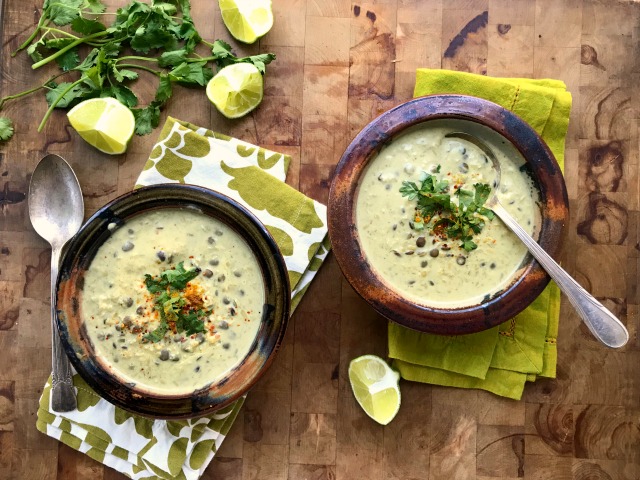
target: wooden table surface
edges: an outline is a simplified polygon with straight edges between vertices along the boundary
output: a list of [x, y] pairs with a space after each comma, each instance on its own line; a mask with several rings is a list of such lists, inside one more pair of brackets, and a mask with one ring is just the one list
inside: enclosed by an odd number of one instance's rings
[[[632, 335], [629, 344], [618, 352], [597, 344], [563, 298], [557, 379], [528, 384], [521, 402], [507, 400], [482, 391], [468, 391], [401, 382], [403, 403], [397, 418], [385, 428], [368, 419], [354, 401], [346, 375], [348, 361], [361, 354], [386, 355], [386, 322], [358, 297], [343, 278], [333, 257], [329, 258], [293, 318], [284, 345], [268, 375], [251, 392], [228, 438], [203, 478], [243, 480], [362, 479], [583, 479], [638, 480], [640, 476], [640, 365], [638, 268], [640, 260], [639, 130], [640, 124], [640, 4], [628, 0], [383, 0], [360, 3], [343, 0], [274, 0], [275, 26], [257, 45], [241, 48], [241, 52], [274, 51], [279, 59], [267, 69], [265, 100], [255, 113], [237, 121], [226, 121], [212, 107], [201, 90], [178, 89], [163, 113], [293, 155], [289, 184], [326, 203], [332, 171], [345, 147], [364, 124], [381, 112], [411, 97], [416, 67], [446, 68], [500, 76], [560, 78], [566, 82], [574, 101], [566, 148], [566, 177], [571, 209], [569, 234], [564, 245], [564, 266], [586, 287], [622, 318]], [[34, 426], [38, 400], [50, 369], [49, 306], [49, 247], [30, 227], [26, 197], [30, 175], [39, 159], [48, 151], [63, 155], [74, 166], [84, 191], [87, 216], [104, 203], [131, 189], [158, 132], [133, 140], [126, 155], [111, 157], [100, 154], [77, 137], [62, 112], [57, 112], [40, 135], [35, 128], [47, 107], [40, 93], [8, 105], [3, 113], [15, 120], [16, 136], [0, 149], [0, 479], [120, 479], [124, 476], [39, 433]], [[1, 95], [14, 93], [45, 79], [54, 70], [32, 71], [26, 55], [10, 56], [39, 19], [40, 1], [2, 0]], [[227, 38], [215, 1], [193, 0], [197, 27], [206, 39]], [[136, 87], [143, 95], [153, 95], [153, 81], [145, 80]]]

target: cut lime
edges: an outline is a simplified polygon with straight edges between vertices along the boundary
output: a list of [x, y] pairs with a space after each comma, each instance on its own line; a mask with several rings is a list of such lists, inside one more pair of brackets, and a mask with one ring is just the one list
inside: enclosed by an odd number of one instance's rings
[[395, 371], [382, 359], [373, 355], [364, 355], [351, 361], [348, 370], [349, 380], [356, 399], [360, 405], [369, 416], [377, 422], [383, 425], [388, 424], [396, 415], [399, 410], [401, 401], [399, 386], [399, 374]]
[[228, 118], [238, 118], [250, 112], [259, 105], [263, 97], [263, 79], [261, 73], [252, 63], [236, 63], [228, 66], [219, 71], [209, 82], [206, 89], [207, 96], [220, 112]]
[[85, 141], [99, 150], [108, 154], [120, 154], [125, 152], [129, 141], [133, 135], [135, 127], [135, 120], [131, 110], [114, 98], [106, 97], [104, 98], [95, 98], [83, 101], [70, 110], [67, 115], [71, 125]]
[[271, 28], [273, 24], [273, 17], [271, 0], [219, 0], [219, 4], [223, 20], [231, 35], [238, 40], [247, 43], [253, 43], [260, 37], [266, 34]]

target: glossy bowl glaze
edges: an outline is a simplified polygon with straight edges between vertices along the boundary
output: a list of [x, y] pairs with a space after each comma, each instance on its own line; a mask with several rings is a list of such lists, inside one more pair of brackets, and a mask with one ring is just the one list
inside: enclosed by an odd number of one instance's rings
[[[251, 388], [272, 362], [283, 338], [289, 317], [290, 297], [288, 277], [284, 260], [273, 238], [259, 220], [246, 209], [228, 197], [202, 187], [171, 184], [145, 187], [123, 195], [100, 209], [85, 224], [69, 245], [60, 266], [56, 304], [58, 325], [63, 344], [76, 370], [93, 389], [110, 402], [135, 413], [156, 418], [190, 418], [210, 413], [231, 403]], [[168, 395], [151, 392], [138, 385], [125, 382], [107, 369], [107, 363], [96, 355], [95, 349], [87, 333], [82, 311], [84, 276], [99, 248], [110, 235], [114, 225], [121, 226], [131, 217], [151, 210], [168, 208], [195, 209], [227, 224], [243, 238], [255, 254], [263, 275], [265, 306], [258, 333], [248, 353], [240, 363], [221, 378], [201, 389], [188, 394]]]
[[534, 181], [540, 192], [541, 223], [538, 243], [556, 259], [559, 253], [565, 224], [568, 218], [568, 202], [565, 184], [561, 171], [552, 153], [537, 133], [519, 117], [498, 105], [480, 98], [458, 95], [432, 95], [411, 100], [384, 113], [365, 126], [346, 149], [334, 173], [328, 203], [328, 227], [333, 250], [344, 275], [353, 287], [376, 311], [392, 321], [421, 332], [450, 335], [466, 334], [486, 330], [511, 318], [528, 306], [544, 289], [551, 279], [531, 255], [508, 286], [477, 304], [458, 308], [435, 307], [409, 300], [387, 285], [369, 264], [360, 244], [356, 222], [356, 204], [359, 181], [369, 162], [388, 144], [411, 127], [433, 120], [447, 119], [469, 121], [491, 129], [513, 144], [527, 162]]

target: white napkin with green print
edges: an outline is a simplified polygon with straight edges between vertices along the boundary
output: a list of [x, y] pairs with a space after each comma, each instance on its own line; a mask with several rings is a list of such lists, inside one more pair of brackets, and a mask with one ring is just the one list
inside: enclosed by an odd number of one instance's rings
[[[136, 187], [162, 183], [184, 183], [200, 185], [227, 195], [245, 206], [263, 222], [278, 244], [286, 262], [292, 291], [292, 313], [329, 252], [326, 222], [326, 208], [284, 183], [290, 160], [288, 156], [173, 119], [169, 117], [150, 156], [136, 183]], [[244, 397], [211, 415], [191, 420], [169, 421], [149, 419], [130, 414], [101, 398], [76, 374], [73, 380], [77, 390], [78, 408], [71, 412], [61, 413], [53, 412], [50, 403], [51, 378], [45, 386], [37, 416], [37, 429], [134, 479], [198, 479], [215, 455], [242, 406]]]

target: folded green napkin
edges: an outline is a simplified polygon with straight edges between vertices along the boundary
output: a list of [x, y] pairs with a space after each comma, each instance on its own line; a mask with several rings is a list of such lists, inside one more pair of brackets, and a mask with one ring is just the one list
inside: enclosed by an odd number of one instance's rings
[[[393, 364], [403, 379], [447, 386], [483, 389], [505, 397], [520, 399], [526, 381], [534, 381], [538, 376], [555, 378], [557, 357], [556, 340], [558, 330], [560, 295], [558, 287], [552, 282], [530, 306], [511, 320], [484, 332], [459, 336], [441, 336], [420, 333], [390, 322], [388, 328], [389, 355], [393, 360]], [[560, 166], [564, 169], [564, 147], [572, 98], [563, 81], [544, 79], [493, 78], [469, 73], [440, 70], [418, 69], [414, 96], [450, 93], [465, 94], [480, 97], [501, 105], [520, 116], [539, 133], [552, 151]]]
[[[284, 183], [290, 157], [170, 118], [165, 124], [158, 140], [136, 183], [136, 187], [160, 183], [190, 183], [210, 188], [231, 197], [252, 211], [266, 226], [275, 238], [285, 259], [292, 288], [292, 311], [296, 307], [329, 251], [326, 223], [326, 208]], [[134, 479], [198, 479], [212, 459], [229, 430], [244, 401], [244, 397], [211, 415], [191, 420], [167, 421], [149, 419], [130, 414], [101, 398], [76, 374], [73, 379], [77, 392], [78, 408], [71, 412], [61, 413], [53, 412], [50, 403], [51, 378], [45, 386], [37, 415], [37, 429]]]

